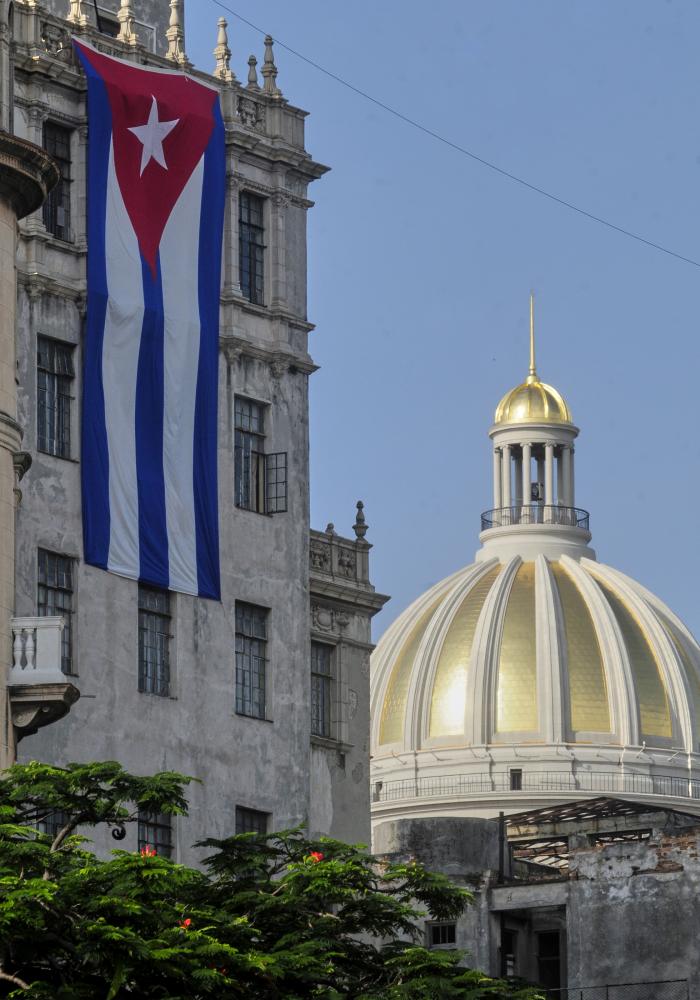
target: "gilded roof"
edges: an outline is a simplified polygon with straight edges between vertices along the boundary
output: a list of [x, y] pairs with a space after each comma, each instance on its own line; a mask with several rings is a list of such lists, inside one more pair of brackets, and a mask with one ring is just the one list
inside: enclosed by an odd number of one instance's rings
[[[373, 748], [388, 746], [417, 749], [438, 739], [441, 744], [548, 742], [547, 719], [542, 717], [549, 691], [561, 691], [564, 741], [618, 744], [629, 717], [636, 721], [638, 741], [652, 746], [669, 745], [677, 738], [673, 718], [683, 714], [700, 721], [700, 648], [661, 601], [617, 571], [588, 559], [574, 560], [566, 556], [552, 562], [540, 554], [535, 561], [486, 562], [472, 565], [445, 581], [404, 613], [378, 645], [372, 658]], [[685, 692], [688, 706], [678, 706], [679, 692]], [[404, 734], [410, 734], [410, 747], [404, 744]]]
[[555, 388], [541, 381], [535, 376], [529, 376], [527, 380], [507, 393], [499, 403], [495, 413], [495, 424], [516, 423], [573, 423], [572, 414], [565, 400]]

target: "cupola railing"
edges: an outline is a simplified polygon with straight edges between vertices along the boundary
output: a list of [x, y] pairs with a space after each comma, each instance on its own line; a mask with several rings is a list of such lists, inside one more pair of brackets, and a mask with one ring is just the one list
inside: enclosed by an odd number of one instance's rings
[[524, 504], [488, 510], [481, 514], [481, 531], [496, 528], [520, 525], [558, 525], [589, 530], [589, 513], [582, 509], [557, 505], [547, 505], [539, 504]]

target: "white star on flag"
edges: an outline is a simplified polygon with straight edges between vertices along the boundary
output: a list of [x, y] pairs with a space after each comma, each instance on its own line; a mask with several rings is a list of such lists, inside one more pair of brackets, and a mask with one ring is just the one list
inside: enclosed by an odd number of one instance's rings
[[156, 99], [152, 96], [152, 103], [147, 123], [141, 126], [131, 127], [129, 129], [143, 145], [140, 170], [140, 176], [152, 158], [164, 168], [168, 169], [165, 159], [162, 145], [163, 141], [178, 123], [179, 119], [166, 122], [158, 121], [158, 108]]

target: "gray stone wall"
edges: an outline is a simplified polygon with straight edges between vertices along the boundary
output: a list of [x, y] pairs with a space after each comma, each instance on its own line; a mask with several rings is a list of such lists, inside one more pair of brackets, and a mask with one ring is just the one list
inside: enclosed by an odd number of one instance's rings
[[[17, 6], [14, 22], [14, 126], [17, 133], [41, 145], [44, 122], [53, 121], [72, 129], [71, 239], [59, 240], [45, 229], [40, 211], [23, 223], [18, 257], [19, 307], [17, 326], [19, 414], [33, 465], [22, 484], [23, 500], [17, 518], [16, 614], [36, 614], [38, 547], [72, 557], [74, 569], [74, 668], [81, 699], [66, 719], [21, 742], [19, 756], [57, 762], [117, 759], [137, 773], [168, 767], [199, 779], [190, 789], [191, 816], [176, 821], [176, 858], [196, 862], [195, 840], [233, 833], [236, 804], [269, 813], [271, 829], [302, 824], [352, 840], [368, 840], [368, 665], [370, 616], [382, 605], [368, 581], [367, 543], [353, 542], [363, 576], [324, 591], [325, 606], [336, 616], [349, 602], [347, 630], [332, 635], [338, 649], [337, 728], [331, 741], [310, 739], [308, 376], [315, 370], [307, 349], [311, 325], [306, 316], [306, 221], [308, 184], [326, 171], [304, 149], [303, 114], [279, 95], [233, 83], [220, 85], [227, 138], [228, 183], [222, 287], [219, 380], [219, 485], [222, 580], [222, 603], [172, 595], [171, 682], [169, 697], [138, 693], [138, 584], [86, 565], [82, 558], [79, 430], [85, 305], [87, 128], [84, 80], [66, 44], [68, 0], [53, 0], [50, 10]], [[236, 508], [234, 501], [234, 400], [237, 394], [266, 405], [266, 451], [288, 454], [288, 511], [270, 516]], [[39, 333], [73, 346], [74, 370], [70, 459], [38, 453], [36, 347]], [[235, 714], [234, 607], [238, 599], [269, 608], [265, 721]], [[253, 305], [240, 294], [238, 249], [238, 199], [243, 188], [265, 198], [265, 305]], [[168, 0], [133, 0], [136, 18], [159, 26], [157, 51], [162, 52]], [[87, 27], [84, 36], [117, 56], [129, 51]], [[136, 830], [120, 846], [135, 849]]]
[[371, 619], [387, 600], [386, 596], [376, 593], [369, 580], [369, 544], [364, 540], [365, 524], [359, 518], [355, 525], [356, 538], [352, 540], [336, 535], [332, 524], [325, 532], [312, 531], [310, 545], [311, 639], [332, 647], [332, 669], [331, 740], [312, 736], [311, 771], [312, 806], [310, 825], [313, 831], [326, 831], [337, 839], [370, 845], [369, 765], [369, 659], [371, 651]]

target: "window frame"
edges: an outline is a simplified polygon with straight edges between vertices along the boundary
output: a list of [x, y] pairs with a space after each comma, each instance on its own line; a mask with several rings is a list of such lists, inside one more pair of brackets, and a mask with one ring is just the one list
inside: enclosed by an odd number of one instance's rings
[[273, 452], [268, 454], [265, 450], [267, 415], [270, 408], [268, 404], [236, 392], [233, 407], [234, 459], [234, 504], [236, 508], [270, 516], [277, 513], [286, 513], [288, 509], [288, 452]]
[[[253, 305], [266, 306], [266, 254], [267, 246], [265, 242], [267, 207], [268, 198], [248, 189], [239, 190], [238, 209], [239, 241], [239, 283], [243, 297]], [[252, 208], [259, 210], [258, 221], [251, 221]]]
[[[310, 678], [311, 692], [310, 696], [311, 708], [310, 731], [312, 736], [322, 739], [335, 739], [335, 723], [333, 710], [335, 689], [335, 645], [312, 638], [310, 645]], [[315, 669], [314, 649], [327, 651], [328, 661], [328, 671]], [[318, 713], [320, 723], [326, 723], [323, 731], [315, 727], [317, 716], [315, 706], [320, 700], [324, 703]], [[315, 699], [315, 692], [319, 689], [323, 691], [323, 699]]]
[[[37, 349], [36, 372], [37, 377], [36, 426], [36, 447], [41, 453], [64, 459], [72, 459], [72, 447], [73, 441], [72, 428], [74, 396], [71, 391], [75, 380], [75, 367], [73, 357], [76, 345], [41, 334], [37, 334]], [[42, 430], [46, 428], [47, 422], [46, 415], [53, 409], [54, 416], [54, 430], [51, 441], [47, 432], [42, 439]], [[48, 356], [46, 364], [42, 363], [42, 347]], [[47, 384], [42, 387], [40, 383], [43, 375]], [[59, 360], [59, 352], [63, 353], [63, 366]], [[45, 398], [43, 405], [43, 420], [42, 417], [42, 393]], [[54, 404], [52, 408], [47, 403], [50, 398]], [[61, 371], [61, 366], [67, 370]]]
[[[159, 856], [172, 859], [175, 851], [175, 835], [173, 818], [172, 814], [167, 814], [143, 811], [139, 811], [137, 827], [137, 849], [141, 851], [147, 847], [153, 848]], [[159, 837], [161, 831], [166, 831], [167, 839]], [[148, 830], [153, 831], [153, 837], [145, 838]]]
[[[42, 147], [52, 157], [59, 167], [59, 181], [47, 197], [42, 208], [42, 218], [45, 229], [55, 238], [67, 243], [73, 243], [72, 226], [72, 199], [71, 194], [73, 158], [73, 136], [76, 128], [49, 118], [44, 121], [42, 131]], [[58, 151], [58, 142], [48, 140], [52, 129], [54, 141], [59, 139], [62, 132], [65, 142], [65, 155]], [[58, 211], [64, 211], [64, 223], [58, 223]]]
[[[76, 647], [73, 620], [76, 612], [75, 601], [76, 594], [75, 579], [76, 558], [39, 546], [37, 550], [37, 617], [44, 617], [57, 615], [64, 618], [64, 626], [61, 637], [61, 671], [67, 676], [77, 676], [75, 660]], [[51, 560], [64, 560], [66, 564], [61, 571], [69, 576], [69, 586], [49, 583], [42, 579], [42, 556], [46, 557], [46, 568], [48, 572]], [[41, 587], [47, 592], [70, 595], [68, 607], [41, 599]], [[61, 572], [57, 564], [55, 572], [56, 580]]]
[[[272, 814], [268, 812], [236, 804], [235, 809], [234, 829], [236, 834], [253, 833], [262, 836], [268, 834], [270, 827], [270, 822]], [[261, 825], [264, 829], [256, 829], [254, 823], [256, 818], [261, 820]], [[249, 829], [242, 829], [242, 827], [249, 825]]]
[[[138, 693], [150, 694], [160, 697], [170, 697], [172, 671], [171, 642], [173, 638], [172, 625], [174, 611], [173, 606], [173, 595], [170, 591], [139, 582], [137, 602], [138, 612]], [[158, 640], [164, 640], [162, 644], [163, 662], [156, 659], [155, 664], [150, 664], [144, 654], [144, 648], [156, 649], [156, 656], [160, 651]], [[146, 606], [146, 595], [165, 597], [165, 609]], [[149, 629], [144, 626], [144, 618], [155, 619], [168, 630]], [[145, 647], [143, 640], [146, 635], [154, 635], [156, 640], [156, 646]], [[152, 665], [155, 669], [149, 671]]]
[[[457, 921], [431, 921], [427, 923], [427, 945], [430, 950], [456, 950], [457, 946]], [[435, 938], [444, 936], [446, 940], [436, 940]]]
[[[268, 674], [269, 660], [267, 656], [268, 649], [270, 609], [244, 601], [236, 600], [234, 609], [235, 659], [234, 706], [236, 715], [268, 721]], [[253, 632], [256, 624], [262, 626], [258, 633]]]

